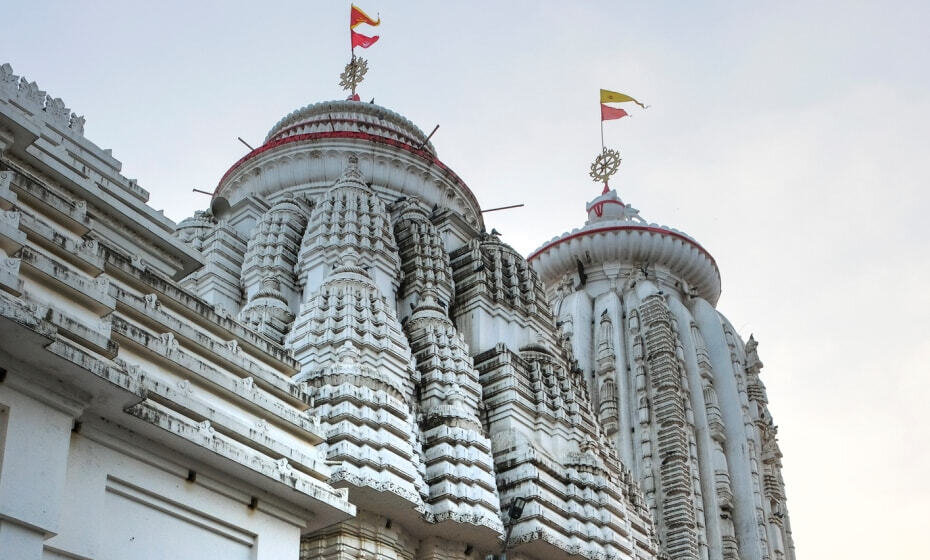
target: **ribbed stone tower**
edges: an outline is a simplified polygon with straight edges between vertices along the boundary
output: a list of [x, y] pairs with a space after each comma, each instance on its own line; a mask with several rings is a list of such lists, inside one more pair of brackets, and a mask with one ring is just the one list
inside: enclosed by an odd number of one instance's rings
[[508, 558], [644, 560], [661, 556], [651, 517], [634, 475], [622, 464], [607, 427], [600, 419], [568, 339], [558, 329], [541, 282], [525, 259], [496, 236], [485, 234], [479, 205], [466, 185], [438, 157], [422, 131], [399, 115], [376, 105], [351, 101], [312, 104], [289, 115], [271, 129], [265, 143], [234, 164], [218, 184], [210, 209], [180, 223], [176, 234], [205, 254], [206, 267], [182, 280], [184, 286], [251, 329], [284, 346], [300, 366], [292, 379], [312, 396], [311, 413], [320, 418], [332, 486], [345, 489], [359, 513], [352, 519], [303, 536], [303, 559], [389, 558], [394, 559], [480, 558], [507, 549]]
[[786, 510], [779, 451], [763, 385], [759, 377], [761, 366], [753, 337], [744, 342], [727, 319], [714, 308], [720, 293], [720, 275], [712, 256], [691, 237], [669, 227], [646, 223], [636, 210], [622, 202], [615, 191], [606, 190], [587, 205], [588, 219], [583, 227], [556, 237], [530, 255], [529, 260], [545, 285], [561, 331], [583, 375], [603, 430], [620, 456], [638, 480], [658, 530], [661, 547], [672, 559], [747, 560], [790, 560], [795, 557]]

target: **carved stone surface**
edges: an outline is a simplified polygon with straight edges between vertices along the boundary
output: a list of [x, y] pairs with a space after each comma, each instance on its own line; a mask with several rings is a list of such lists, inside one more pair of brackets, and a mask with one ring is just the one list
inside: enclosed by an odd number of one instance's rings
[[[620, 462], [600, 419], [612, 433], [618, 430], [617, 390], [613, 381], [604, 387], [603, 407], [596, 412], [585, 381], [556, 327], [541, 282], [524, 258], [493, 234], [476, 233], [465, 215], [451, 221], [448, 213], [385, 185], [368, 183], [360, 153], [347, 156], [341, 173], [324, 192], [315, 187], [264, 191], [267, 198], [252, 197], [253, 210], [227, 211], [216, 220], [244, 224], [246, 212], [256, 217], [254, 225], [237, 229], [237, 236], [248, 241], [240, 277], [244, 295], [238, 316], [252, 328], [284, 342], [302, 366], [295, 379], [307, 385], [327, 436], [326, 448], [334, 485], [347, 488], [365, 515], [398, 516], [398, 508], [412, 512], [403, 516], [406, 529], [429, 532], [446, 525], [486, 552], [493, 552], [509, 524], [509, 545], [529, 557], [654, 558], [659, 551], [646, 503], [631, 475]], [[213, 226], [197, 215], [179, 226], [179, 236], [198, 247]], [[524, 518], [509, 520], [506, 509], [517, 496], [529, 500]], [[430, 554], [452, 554], [442, 532], [429, 545]], [[282, 126], [269, 139], [273, 144], [293, 137], [295, 131]], [[326, 541], [309, 536], [304, 543], [319, 552]], [[303, 124], [290, 125], [315, 130], [311, 109]]]
[[[648, 224], [611, 192], [588, 205], [589, 227], [610, 232], [590, 239], [583, 229], [548, 243], [529, 260], [482, 226], [480, 207], [465, 183], [438, 159], [426, 135], [408, 120], [375, 104], [341, 101], [308, 105], [273, 126], [263, 146], [244, 157], [221, 179], [210, 207], [175, 225], [144, 204], [149, 193], [119, 173], [120, 163], [83, 137], [84, 119], [3, 64], [0, 68], [0, 129], [31, 129], [12, 138], [0, 170], [0, 354], [12, 357], [0, 388], [0, 414], [13, 402], [12, 422], [60, 422], [31, 431], [43, 440], [35, 446], [19, 424], [2, 443], [4, 463], [39, 453], [60, 479], [44, 486], [26, 476], [0, 488], [0, 517], [33, 536], [19, 557], [39, 557], [49, 534], [52, 549], [70, 557], [119, 556], [96, 537], [137, 521], [133, 514], [109, 520], [106, 530], [88, 526], [87, 507], [108, 515], [122, 507], [146, 507], [145, 521], [169, 514], [262, 558], [340, 559], [467, 559], [502, 553], [513, 559], [794, 559], [775, 426], [769, 414], [754, 338], [744, 343], [712, 306], [721, 289], [714, 260], [693, 239], [672, 229]], [[56, 522], [34, 518], [8, 505], [7, 488], [17, 488], [16, 499], [53, 512]], [[177, 539], [177, 557], [227, 557], [217, 552], [192, 553], [208, 539]], [[66, 176], [46, 163], [67, 153], [79, 172]], [[54, 138], [67, 146], [36, 147], [31, 138]], [[47, 408], [20, 415], [23, 402]]]
[[725, 318], [711, 307], [720, 292], [719, 275], [712, 257], [692, 238], [674, 229], [644, 222], [637, 210], [622, 202], [614, 191], [606, 191], [587, 205], [588, 220], [585, 226], [552, 239], [529, 257], [543, 279], [553, 308], [562, 310], [558, 319], [579, 364], [586, 364], [597, 396], [600, 421], [622, 457], [629, 458], [629, 468], [636, 474], [657, 527], [662, 550], [671, 558], [746, 559], [794, 559], [775, 428], [768, 410], [755, 338], [742, 342]]

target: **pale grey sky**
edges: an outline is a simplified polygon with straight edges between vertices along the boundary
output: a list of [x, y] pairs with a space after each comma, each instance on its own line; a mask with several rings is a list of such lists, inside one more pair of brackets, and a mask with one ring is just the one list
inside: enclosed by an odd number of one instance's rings
[[[930, 422], [924, 412], [930, 400], [930, 230], [927, 226], [930, 131], [930, 9], [926, 2], [715, 2], [693, 3], [550, 2], [401, 2], [358, 0], [364, 10], [382, 15], [381, 41], [364, 53], [372, 66], [360, 95], [402, 113], [427, 131], [442, 124], [434, 139], [440, 158], [465, 180], [485, 207], [525, 202], [525, 209], [488, 214], [487, 223], [525, 254], [556, 234], [584, 223], [584, 202], [599, 193], [586, 171], [599, 146], [597, 88], [629, 92], [652, 106], [647, 112], [631, 107], [632, 118], [606, 123], [606, 143], [619, 148], [625, 160], [613, 186], [648, 219], [687, 231], [715, 256], [724, 278], [720, 307], [745, 337], [755, 332], [782, 446], [789, 507], [800, 558], [910, 558], [924, 555], [930, 496]], [[87, 118], [86, 135], [124, 162], [124, 173], [152, 192], [151, 204], [177, 221], [209, 202], [190, 188], [211, 190], [228, 167], [246, 152], [236, 135], [257, 146], [279, 117], [306, 103], [343, 97], [337, 78], [348, 57], [347, 2], [35, 2], [0, 0], [0, 58]]]

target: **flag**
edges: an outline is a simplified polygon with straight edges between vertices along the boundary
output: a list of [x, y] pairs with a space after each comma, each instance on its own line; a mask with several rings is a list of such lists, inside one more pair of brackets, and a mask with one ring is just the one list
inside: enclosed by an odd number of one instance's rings
[[625, 94], [602, 89], [600, 91], [600, 103], [612, 103], [633, 102], [644, 109], [648, 108], [647, 106], [630, 96]]
[[378, 26], [380, 23], [380, 17], [376, 20], [374, 20], [359, 8], [352, 3], [350, 14], [350, 29], [354, 29], [361, 24], [366, 24], [374, 26]]
[[602, 103], [601, 106], [601, 121], [617, 119], [630, 115], [623, 109], [621, 108], [616, 108], [610, 107]]
[[370, 37], [363, 35], [352, 30], [351, 33], [351, 45], [353, 49], [356, 47], [367, 48], [374, 44], [380, 37], [377, 35]]

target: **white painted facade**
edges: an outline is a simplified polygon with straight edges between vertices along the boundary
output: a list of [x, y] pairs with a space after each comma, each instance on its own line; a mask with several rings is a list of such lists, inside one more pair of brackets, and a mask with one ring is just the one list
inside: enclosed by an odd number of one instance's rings
[[[774, 439], [754, 351], [715, 310], [720, 278], [710, 255], [681, 232], [640, 224], [637, 214], [609, 192], [596, 200], [587, 227], [549, 243], [528, 261], [483, 227], [480, 208], [469, 188], [441, 161], [421, 130], [398, 114], [372, 104], [340, 100], [310, 105], [288, 115], [220, 180], [209, 208], [176, 225], [146, 205], [148, 192], [119, 173], [120, 163], [83, 137], [83, 120], [6, 66], [0, 67], [0, 478], [0, 558], [474, 559], [502, 553], [522, 559], [793, 558]], [[511, 505], [525, 500], [521, 516], [511, 518]]]

